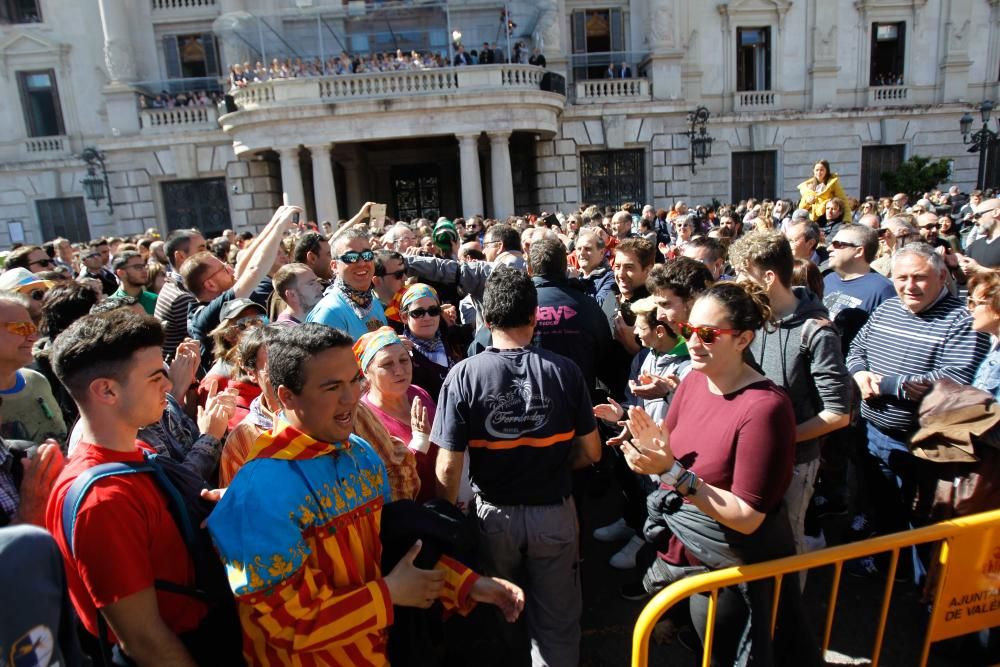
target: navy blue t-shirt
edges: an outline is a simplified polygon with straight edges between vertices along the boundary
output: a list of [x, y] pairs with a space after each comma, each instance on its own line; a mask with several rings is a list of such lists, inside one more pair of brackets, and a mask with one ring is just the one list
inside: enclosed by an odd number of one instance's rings
[[573, 361], [550, 351], [531, 347], [506, 350], [491, 348], [454, 366], [447, 377], [440, 393], [430, 440], [444, 449], [459, 452], [469, 449], [470, 476], [473, 488], [492, 504], [538, 505], [559, 503], [571, 493], [570, 462], [574, 437], [591, 433], [596, 427], [589, 396], [581, 371]]
[[841, 333], [842, 349], [848, 350], [851, 341], [867, 320], [869, 315], [884, 301], [895, 296], [895, 290], [890, 280], [875, 271], [846, 281], [834, 272], [827, 274], [824, 279], [824, 305]]

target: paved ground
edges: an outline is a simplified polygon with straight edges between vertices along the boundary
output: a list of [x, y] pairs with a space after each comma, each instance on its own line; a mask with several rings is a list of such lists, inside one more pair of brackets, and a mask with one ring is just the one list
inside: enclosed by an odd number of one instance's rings
[[[585, 530], [583, 549], [584, 614], [581, 664], [587, 667], [630, 665], [632, 631], [644, 603], [626, 601], [619, 596], [619, 587], [638, 576], [636, 572], [624, 572], [612, 569], [606, 562], [619, 546], [599, 543], [590, 536], [594, 527], [614, 520], [617, 507], [612, 496], [588, 500], [586, 514], [594, 523]], [[842, 581], [828, 660], [829, 664], [870, 664], [884, 580], [880, 578], [859, 578], [844, 574]], [[880, 665], [901, 666], [918, 664], [923, 634], [923, 611], [913, 586], [897, 585], [891, 605]], [[822, 629], [832, 577], [832, 567], [810, 572], [805, 593], [812, 624], [818, 636]], [[650, 664], [683, 667], [700, 665], [700, 656], [676, 642], [668, 646], [652, 645]], [[986, 663], [947, 657], [946, 651], [935, 651], [928, 664], [937, 667], [976, 667]]]

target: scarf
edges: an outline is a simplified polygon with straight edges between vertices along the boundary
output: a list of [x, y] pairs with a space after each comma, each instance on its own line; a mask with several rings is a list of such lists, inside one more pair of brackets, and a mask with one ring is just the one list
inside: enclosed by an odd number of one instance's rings
[[257, 458], [267, 458], [285, 460], [308, 460], [347, 449], [351, 445], [348, 441], [336, 443], [328, 443], [322, 442], [300, 431], [285, 421], [283, 415], [278, 415], [275, 420], [273, 428], [265, 432], [257, 438], [247, 457], [247, 463]]
[[364, 319], [372, 307], [373, 299], [373, 294], [371, 289], [365, 290], [358, 290], [348, 286], [339, 276], [335, 281], [334, 285], [341, 293], [360, 319]]
[[263, 405], [263, 393], [252, 400], [249, 406], [249, 413], [255, 425], [265, 430], [269, 430], [273, 428], [274, 420], [274, 415]]
[[409, 328], [405, 328], [404, 333], [405, 337], [412, 342], [415, 348], [421, 352], [427, 358], [437, 363], [436, 359], [443, 357], [445, 360], [444, 366], [451, 367], [453, 363], [449, 355], [447, 354], [440, 330], [436, 331], [433, 339], [429, 340], [419, 338], [413, 335]]

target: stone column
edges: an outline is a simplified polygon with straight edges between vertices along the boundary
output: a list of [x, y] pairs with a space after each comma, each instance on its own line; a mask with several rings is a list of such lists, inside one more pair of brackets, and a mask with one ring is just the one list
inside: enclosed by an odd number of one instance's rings
[[136, 79], [135, 61], [125, 7], [126, 3], [122, 0], [99, 0], [99, 12], [102, 24], [104, 61], [110, 83], [104, 89], [104, 102], [107, 113], [108, 134], [116, 136], [137, 134], [140, 129], [135, 93], [127, 83]]
[[510, 132], [488, 132], [491, 144], [491, 168], [493, 203], [493, 217], [502, 220], [514, 213], [514, 203], [511, 165], [509, 147]]
[[292, 205], [297, 205], [305, 208], [304, 193], [301, 171], [299, 161], [299, 148], [295, 147], [285, 147], [277, 149], [280, 157], [281, 177], [283, 193], [287, 195], [287, 204]]
[[135, 68], [125, 4], [122, 0], [99, 0], [99, 10], [103, 31], [105, 64], [112, 84], [135, 79]]
[[317, 224], [327, 220], [336, 225], [339, 218], [339, 214], [337, 206], [336, 193], [331, 157], [331, 147], [328, 143], [323, 145], [307, 146], [312, 154], [313, 186]]
[[462, 202], [462, 212], [464, 217], [468, 218], [475, 215], [484, 215], [482, 187], [478, 149], [479, 134], [472, 134], [468, 135], [456, 135], [459, 141]]

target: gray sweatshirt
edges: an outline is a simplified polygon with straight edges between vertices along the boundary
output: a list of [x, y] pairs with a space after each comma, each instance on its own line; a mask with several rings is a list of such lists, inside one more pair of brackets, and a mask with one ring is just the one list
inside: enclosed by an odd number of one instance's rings
[[[803, 349], [802, 332], [807, 319], [828, 319], [828, 313], [821, 300], [804, 287], [794, 287], [793, 291], [799, 302], [795, 311], [781, 319], [773, 331], [766, 327], [758, 331], [748, 350], [766, 376], [787, 391], [793, 405], [797, 425], [805, 422], [824, 410], [839, 414], [848, 414], [850, 409], [851, 381], [844, 360], [839, 336], [833, 326], [811, 326], [807, 350]], [[819, 440], [810, 440], [797, 443], [796, 463], [806, 463], [820, 457]]]

